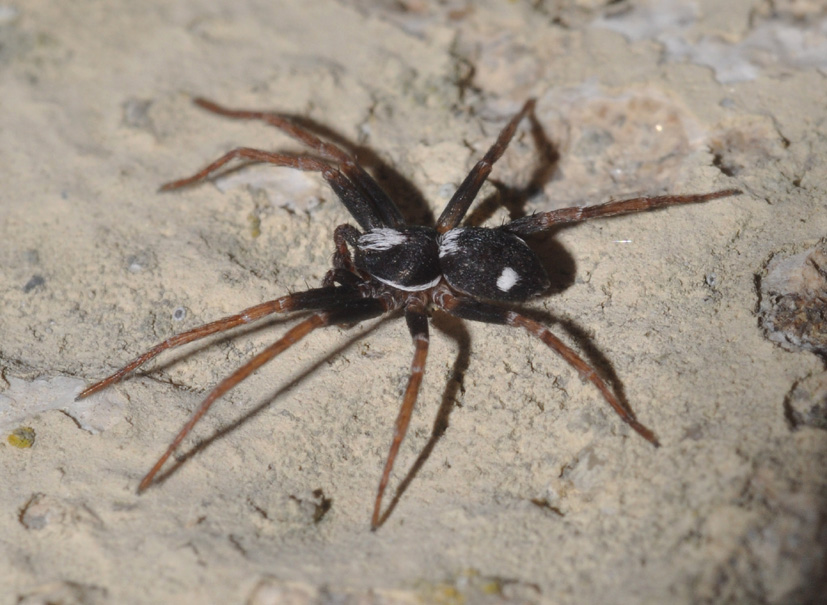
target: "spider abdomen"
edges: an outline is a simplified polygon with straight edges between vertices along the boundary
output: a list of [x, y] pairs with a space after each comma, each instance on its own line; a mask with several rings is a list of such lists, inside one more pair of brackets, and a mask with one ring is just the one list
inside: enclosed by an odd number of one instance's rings
[[361, 235], [356, 242], [354, 260], [356, 265], [383, 283], [405, 291], [420, 291], [435, 286], [441, 278], [441, 270], [438, 255], [437, 233], [433, 228], [414, 226], [397, 229], [389, 228], [373, 229]]
[[538, 258], [522, 239], [512, 234], [498, 229], [468, 227], [451, 229], [439, 238], [439, 262], [443, 274], [449, 285], [460, 292], [482, 299], [516, 302], [524, 301], [543, 292], [549, 285], [548, 277]]

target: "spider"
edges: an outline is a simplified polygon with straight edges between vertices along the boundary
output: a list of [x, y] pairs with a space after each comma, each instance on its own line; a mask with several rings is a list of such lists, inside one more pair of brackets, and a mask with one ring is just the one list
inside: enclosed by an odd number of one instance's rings
[[78, 395], [78, 400], [110, 386], [166, 350], [279, 313], [306, 311], [312, 313], [214, 387], [139, 484], [138, 493], [144, 491], [177, 448], [215, 401], [274, 358], [318, 328], [333, 325], [350, 325], [402, 309], [413, 341], [413, 361], [374, 503], [370, 529], [376, 530], [382, 522], [382, 501], [396, 457], [409, 425], [423, 377], [429, 345], [428, 316], [435, 308], [459, 319], [524, 328], [575, 368], [584, 381], [590, 381], [625, 423], [653, 446], [660, 445], [654, 433], [636, 419], [634, 412], [622, 402], [591, 365], [537, 321], [517, 311], [513, 305], [542, 294], [551, 284], [539, 259], [521, 238], [564, 224], [722, 198], [739, 194], [739, 190], [729, 189], [703, 194], [642, 197], [582, 207], [571, 207], [522, 217], [495, 228], [459, 226], [497, 160], [506, 150], [521, 120], [533, 110], [536, 102], [531, 98], [503, 129], [494, 144], [468, 174], [442, 212], [434, 227], [407, 224], [394, 202], [351, 155], [277, 113], [231, 109], [201, 98], [194, 102], [207, 111], [230, 118], [258, 120], [275, 127], [312, 149], [315, 155], [292, 155], [242, 147], [233, 149], [191, 176], [162, 185], [161, 191], [171, 191], [201, 182], [232, 160], [240, 159], [320, 173], [360, 227], [342, 224], [333, 231], [334, 255], [321, 287], [282, 296], [174, 336], [156, 345], [105, 379], [90, 386]]

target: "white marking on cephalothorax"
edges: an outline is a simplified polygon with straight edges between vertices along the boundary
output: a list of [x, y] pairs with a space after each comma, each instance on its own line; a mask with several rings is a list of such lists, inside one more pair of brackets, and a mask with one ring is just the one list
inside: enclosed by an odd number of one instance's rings
[[460, 249], [459, 245], [456, 241], [465, 229], [459, 228], [450, 230], [438, 238], [439, 250], [439, 258], [442, 258], [448, 255], [457, 253]]
[[360, 250], [367, 251], [385, 251], [404, 243], [409, 239], [406, 235], [394, 229], [388, 228], [376, 228], [360, 236], [358, 240], [358, 246]]
[[442, 278], [441, 274], [430, 282], [420, 285], [410, 285], [406, 286], [383, 279], [376, 276], [372, 275], [373, 278], [385, 284], [397, 289], [404, 291], [413, 292], [425, 290], [437, 285]]
[[496, 282], [497, 287], [503, 292], [507, 292], [521, 279], [515, 270], [509, 267], [504, 267]]

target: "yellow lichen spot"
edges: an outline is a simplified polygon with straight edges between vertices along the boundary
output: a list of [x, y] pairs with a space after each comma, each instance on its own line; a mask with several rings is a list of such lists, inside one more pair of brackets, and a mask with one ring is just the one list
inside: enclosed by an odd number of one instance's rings
[[483, 593], [489, 595], [502, 595], [502, 583], [496, 580], [492, 580], [483, 584], [481, 588]]
[[261, 223], [260, 217], [256, 214], [251, 212], [247, 218], [250, 225], [250, 232], [253, 239], [258, 238], [261, 233], [260, 229]]
[[33, 428], [29, 427], [19, 427], [15, 429], [8, 435], [7, 440], [10, 445], [21, 449], [30, 448], [34, 444], [35, 438], [35, 432]]
[[425, 603], [440, 605], [465, 605], [466, 600], [463, 594], [454, 586], [450, 584], [441, 583], [424, 586], [420, 589], [419, 594], [420, 600]]

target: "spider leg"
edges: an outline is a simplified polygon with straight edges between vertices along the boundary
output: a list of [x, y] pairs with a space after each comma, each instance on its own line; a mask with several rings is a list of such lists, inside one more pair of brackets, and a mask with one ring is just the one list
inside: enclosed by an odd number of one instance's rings
[[341, 301], [359, 300], [361, 297], [356, 290], [350, 287], [325, 287], [288, 295], [250, 307], [237, 314], [225, 317], [171, 337], [147, 351], [108, 377], [88, 387], [77, 396], [76, 401], [108, 387], [117, 382], [164, 351], [201, 339], [216, 333], [226, 331], [241, 325], [254, 322], [270, 314], [331, 307]]
[[271, 152], [250, 148], [237, 148], [228, 152], [193, 175], [161, 185], [159, 191], [168, 191], [185, 187], [204, 180], [217, 170], [235, 159], [244, 159], [307, 171], [321, 172], [325, 178], [329, 178], [328, 172], [333, 172], [332, 168], [326, 163], [314, 158], [306, 156], [297, 156]]
[[405, 310], [405, 316], [413, 341], [415, 349], [408, 382], [404, 395], [402, 405], [395, 423], [393, 438], [380, 482], [375, 502], [371, 523], [371, 529], [376, 530], [380, 524], [381, 502], [402, 441], [407, 431], [423, 377], [429, 344], [428, 321], [424, 306], [420, 303], [416, 302], [408, 304]]
[[541, 340], [579, 373], [582, 379], [590, 381], [602, 394], [607, 403], [613, 408], [620, 418], [645, 439], [657, 447], [661, 445], [652, 431], [637, 420], [633, 411], [621, 402], [593, 367], [540, 323], [509, 309], [479, 301], [457, 297], [444, 291], [435, 296], [437, 304], [447, 312], [461, 318], [480, 322], [522, 327]]
[[530, 99], [524, 105], [520, 112], [512, 118], [500, 133], [497, 140], [484, 156], [469, 173], [446, 206], [438, 220], [436, 228], [439, 233], [444, 233], [456, 227], [465, 215], [491, 171], [495, 162], [499, 160], [507, 148], [514, 134], [519, 123], [535, 106], [535, 99]]
[[727, 189], [704, 194], [686, 195], [669, 195], [653, 197], [641, 197], [617, 201], [613, 201], [597, 205], [581, 207], [570, 207], [532, 215], [520, 218], [501, 226], [502, 229], [518, 235], [526, 235], [546, 230], [560, 224], [579, 222], [595, 218], [609, 217], [646, 211], [676, 205], [698, 203], [741, 194], [739, 189]]
[[397, 207], [371, 176], [349, 155], [337, 146], [323, 141], [307, 130], [289, 119], [276, 113], [230, 109], [203, 98], [197, 98], [193, 101], [203, 109], [227, 117], [242, 119], [254, 119], [261, 120], [281, 130], [289, 136], [301, 142], [312, 149], [324, 159], [337, 163], [340, 169], [361, 193], [369, 199], [374, 212], [385, 227], [398, 227], [404, 225], [405, 221]]
[[337, 169], [318, 159], [307, 156], [298, 156], [271, 152], [250, 148], [237, 148], [228, 152], [196, 173], [188, 177], [163, 184], [159, 191], [168, 191], [185, 187], [203, 181], [216, 171], [234, 159], [245, 159], [305, 171], [320, 172], [350, 213], [365, 230], [385, 226], [370, 202], [355, 186], [350, 180]]
[[360, 299], [349, 301], [343, 301], [341, 305], [314, 314], [293, 327], [280, 339], [256, 355], [217, 385], [199, 405], [169, 445], [167, 449], [141, 481], [138, 488], [139, 493], [145, 490], [158, 472], [184, 439], [217, 399], [239, 384], [257, 370], [317, 328], [338, 323], [354, 323], [380, 315], [387, 310], [387, 305], [378, 299]]

